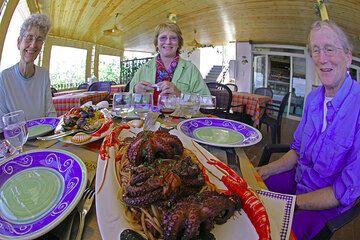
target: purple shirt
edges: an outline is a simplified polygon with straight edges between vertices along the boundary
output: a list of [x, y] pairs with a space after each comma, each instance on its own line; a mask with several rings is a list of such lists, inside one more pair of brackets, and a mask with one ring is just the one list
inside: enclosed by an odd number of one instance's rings
[[325, 187], [332, 186], [335, 196], [340, 203], [338, 210], [342, 212], [349, 208], [356, 200], [360, 195], [360, 89], [360, 85], [348, 75], [341, 87], [334, 97], [327, 105], [328, 111], [326, 116], [327, 122], [327, 126], [324, 132], [321, 132], [323, 121], [323, 112], [324, 96], [325, 90], [323, 85], [310, 93], [307, 98], [303, 117], [297, 129], [294, 134], [294, 140], [291, 145], [291, 149], [295, 150], [299, 156], [298, 163], [296, 170], [295, 180], [298, 184], [296, 193], [299, 194], [310, 192]]

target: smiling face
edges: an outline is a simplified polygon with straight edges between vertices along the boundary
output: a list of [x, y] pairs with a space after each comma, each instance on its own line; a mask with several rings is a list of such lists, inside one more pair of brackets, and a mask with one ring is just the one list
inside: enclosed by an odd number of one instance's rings
[[33, 63], [39, 54], [40, 52], [45, 39], [45, 34], [41, 33], [38, 28], [34, 27], [31, 27], [26, 31], [24, 35], [19, 37], [17, 41], [17, 45], [19, 50], [20, 50], [21, 59], [20, 61], [24, 63]]
[[179, 41], [178, 37], [176, 33], [171, 31], [166, 30], [159, 33], [157, 40], [157, 47], [161, 58], [166, 58], [175, 57], [179, 46]]
[[341, 40], [340, 39], [334, 30], [327, 26], [324, 26], [319, 29], [313, 29], [310, 38], [310, 44], [312, 55], [315, 65], [317, 74], [320, 80], [325, 87], [326, 95], [329, 97], [334, 96], [341, 86], [346, 77], [347, 71], [350, 65], [352, 60], [352, 56], [351, 52], [343, 49]]

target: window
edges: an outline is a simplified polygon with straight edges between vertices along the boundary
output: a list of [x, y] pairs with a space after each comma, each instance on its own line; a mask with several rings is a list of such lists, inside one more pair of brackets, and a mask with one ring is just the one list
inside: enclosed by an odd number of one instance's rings
[[[26, 0], [20, 0], [15, 10], [10, 23], [6, 36], [4, 44], [3, 49], [1, 60], [0, 71], [10, 67], [17, 63], [20, 59], [20, 55], [19, 51], [17, 47], [17, 38], [18, 38], [21, 26], [24, 21], [30, 14], [29, 10], [27, 6]], [[3, 6], [4, 7], [1, 11], [1, 16], [3, 16], [5, 10], [6, 0]], [[35, 64], [37, 63], [35, 60]]]
[[81, 83], [85, 82], [86, 76], [86, 62], [87, 50], [83, 49], [67, 47], [57, 46], [52, 46], [51, 52], [50, 67], [50, 78], [52, 86], [59, 90], [64, 89], [75, 88]]
[[119, 82], [120, 74], [120, 58], [119, 56], [101, 55], [100, 53], [99, 58], [99, 69], [98, 67], [99, 79], [101, 81], [113, 81], [117, 83]]

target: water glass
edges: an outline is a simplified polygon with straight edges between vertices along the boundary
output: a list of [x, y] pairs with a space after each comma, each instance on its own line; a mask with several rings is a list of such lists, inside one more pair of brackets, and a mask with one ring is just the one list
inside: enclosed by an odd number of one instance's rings
[[133, 102], [132, 93], [124, 92], [122, 93], [116, 93], [113, 95], [113, 99], [112, 110], [113, 115], [118, 116], [122, 118], [122, 122], [125, 122], [126, 119], [130, 113], [134, 111], [134, 107]]
[[25, 114], [23, 110], [19, 110], [17, 111], [11, 112], [7, 114], [3, 115], [2, 120], [4, 124], [4, 130], [3, 128], [5, 138], [11, 145], [11, 146], [15, 147], [17, 151], [15, 152], [20, 153], [23, 151], [23, 146], [26, 142], [28, 138], [28, 127], [27, 129]]
[[211, 96], [202, 96], [201, 99], [200, 108], [200, 112], [204, 114], [213, 114], [215, 112], [216, 106], [216, 96], [209, 95]]
[[152, 112], [153, 104], [153, 94], [151, 93], [134, 93], [133, 96], [134, 112], [140, 119], [145, 120], [146, 117], [151, 110]]
[[186, 118], [190, 118], [199, 113], [200, 104], [201, 96], [197, 94], [187, 93], [182, 93], [179, 101], [181, 113]]

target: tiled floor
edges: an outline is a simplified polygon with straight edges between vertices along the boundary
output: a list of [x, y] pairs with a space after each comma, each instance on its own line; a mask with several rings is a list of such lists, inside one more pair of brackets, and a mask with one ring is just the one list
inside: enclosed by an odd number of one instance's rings
[[[356, 240], [360, 239], [360, 217], [357, 217], [356, 219], [341, 229], [337, 231], [331, 239], [332, 240]], [[245, 148], [245, 152], [254, 165], [255, 166], [257, 165], [261, 155], [263, 147], [267, 144], [271, 142], [271, 131], [267, 132], [266, 128], [263, 124], [261, 131], [263, 138], [259, 144]], [[282, 127], [282, 138], [281, 143], [290, 144], [292, 140], [294, 132], [299, 122], [289, 119], [283, 118]], [[278, 159], [277, 158], [282, 155], [274, 155], [271, 159], [272, 160]]]

